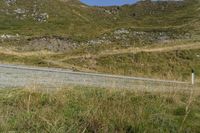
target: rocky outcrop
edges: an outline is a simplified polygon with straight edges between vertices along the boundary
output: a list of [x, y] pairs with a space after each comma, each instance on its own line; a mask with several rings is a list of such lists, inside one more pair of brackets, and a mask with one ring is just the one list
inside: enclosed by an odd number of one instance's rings
[[[192, 36], [188, 33], [177, 33], [174, 31], [140, 31], [133, 29], [128, 29], [123, 28], [115, 30], [112, 32], [106, 33], [102, 35], [97, 38], [89, 39], [91, 40], [83, 41], [81, 42], [66, 38], [57, 36], [53, 36], [49, 37], [50, 36], [33, 38], [28, 39], [25, 45], [21, 47], [22, 50], [27, 51], [35, 51], [46, 50], [56, 52], [68, 52], [72, 50], [74, 50], [85, 47], [95, 46], [100, 47], [104, 45], [116, 45], [116, 44], [122, 47], [142, 46], [157, 43], [164, 43], [172, 40], [181, 39], [188, 39]], [[1, 38], [6, 39], [10, 38], [14, 38], [16, 36], [10, 36], [2, 35]]]
[[30, 6], [29, 8], [21, 6], [18, 6], [17, 4], [17, 0], [4, 0], [5, 4], [5, 5], [1, 10], [0, 8], [0, 13], [5, 13], [3, 14], [9, 15], [16, 16], [16, 19], [22, 20], [24, 19], [28, 19], [32, 18], [34, 20], [38, 22], [46, 22], [49, 18], [49, 14], [47, 12], [43, 12], [41, 11], [42, 5], [37, 3], [37, 1], [34, 1]]
[[25, 50], [35, 51], [40, 50], [46, 50], [56, 52], [64, 52], [69, 51], [75, 49], [80, 46], [80, 44], [70, 39], [68, 39], [60, 37], [41, 37], [39, 38], [34, 38], [28, 39], [28, 45], [25, 46], [24, 49]]

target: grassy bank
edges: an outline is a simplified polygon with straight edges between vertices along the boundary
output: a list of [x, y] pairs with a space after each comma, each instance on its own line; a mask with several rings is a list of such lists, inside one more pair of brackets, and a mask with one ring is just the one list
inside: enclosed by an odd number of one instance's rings
[[200, 95], [187, 93], [155, 93], [135, 92], [131, 90], [115, 90], [91, 88], [79, 87], [68, 87], [68, 88], [54, 92], [48, 93], [22, 89], [16, 90], [0, 90], [0, 132], [14, 131], [19, 132], [74, 132], [150, 132], [154, 133], [167, 132], [175, 133], [180, 132], [198, 132], [200, 129], [199, 122], [200, 124], [200, 111], [199, 107], [200, 103]]
[[199, 49], [194, 49], [196, 50], [174, 50], [166, 52], [166, 51], [160, 52], [162, 51], [152, 52], [142, 52], [134, 53], [134, 52], [119, 54], [108, 55], [104, 55], [97, 57], [92, 57], [92, 56], [88, 58], [84, 57], [82, 57], [74, 59], [74, 58], [66, 60], [67, 63], [73, 64], [77, 66], [88, 68], [92, 70], [94, 70], [105, 73], [110, 73], [115, 74], [126, 75], [143, 76], [168, 79], [182, 80], [186, 80], [190, 79], [191, 73], [191, 68], [195, 69], [197, 76], [199, 76], [199, 69], [198, 69], [200, 65], [199, 62], [200, 58], [199, 57]]

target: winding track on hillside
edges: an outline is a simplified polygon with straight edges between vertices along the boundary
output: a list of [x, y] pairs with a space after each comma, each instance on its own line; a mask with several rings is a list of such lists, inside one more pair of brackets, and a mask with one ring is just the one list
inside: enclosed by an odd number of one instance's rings
[[[34, 87], [34, 86], [46, 88], [61, 88], [68, 85], [84, 85], [98, 87], [119, 88], [132, 89], [130, 88], [137, 89], [144, 89], [151, 90], [157, 88], [168, 89], [176, 89], [177, 86], [182, 85], [180, 86], [185, 86], [189, 85], [188, 83], [184, 82], [175, 81], [161, 80], [146, 78], [131, 77], [125, 76], [112, 75], [104, 74], [91, 73], [79, 72], [74, 72], [70, 70], [51, 68], [32, 67], [24, 66], [12, 65], [0, 64], [0, 88], [24, 87]], [[179, 89], [184, 89], [181, 87], [179, 87]]]
[[175, 45], [171, 46], [156, 47], [152, 48], [138, 48], [132, 47], [124, 49], [114, 50], [106, 50], [99, 53], [94, 54], [96, 55], [90, 54], [88, 54], [84, 56], [82, 55], [66, 57], [67, 58], [63, 59], [61, 60], [73, 59], [85, 57], [86, 58], [96, 58], [103, 57], [111, 55], [124, 54], [130, 53], [135, 54], [142, 52], [151, 52], [149, 53], [156, 52], [168, 52], [176, 50], [185, 50], [200, 49], [200, 43], [198, 42], [190, 44]]
[[[91, 57], [96, 58], [105, 56], [121, 54], [131, 53], [136, 54], [140, 52], [167, 52], [177, 50], [183, 50], [196, 49], [200, 49], [200, 43], [198, 42], [194, 43], [192, 43], [179, 45], [165, 46], [161, 47], [147, 48], [138, 48], [132, 47], [124, 49], [114, 50], [108, 50], [102, 51], [99, 53], [94, 54], [96, 55], [91, 54], [70, 56], [60, 60], [74, 59], [84, 57], [89, 58]], [[10, 55], [19, 56], [26, 56], [26, 57], [38, 55], [56, 55], [56, 53], [45, 51], [41, 51], [23, 52], [19, 52], [8, 49], [6, 49], [2, 47], [0, 47], [0, 54]]]

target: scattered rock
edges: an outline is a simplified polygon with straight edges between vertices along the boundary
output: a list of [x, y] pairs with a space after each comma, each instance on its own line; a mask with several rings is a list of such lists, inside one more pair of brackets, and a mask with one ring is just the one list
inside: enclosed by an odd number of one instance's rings
[[26, 18], [27, 16], [28, 11], [24, 9], [18, 8], [15, 10], [14, 11], [15, 15], [16, 13], [16, 18], [18, 19], [22, 19], [21, 20]]
[[[37, 3], [35, 0], [33, 3], [34, 4], [29, 6], [33, 6], [27, 9], [22, 7], [17, 6], [16, 2], [16, 0], [4, 0], [7, 6], [8, 6], [10, 7], [6, 7], [2, 9], [0, 9], [0, 13], [3, 13], [7, 15], [15, 15], [16, 19], [22, 20], [25, 19], [29, 18], [29, 19], [31, 18], [38, 22], [46, 22], [48, 20], [49, 16], [49, 14], [45, 12], [41, 12], [39, 7], [42, 7], [42, 5]], [[14, 5], [15, 3], [16, 5]]]
[[0, 37], [1, 41], [10, 40], [14, 40], [19, 38], [20, 37], [19, 34], [14, 35], [2, 34], [4, 35], [0, 35]]
[[7, 5], [9, 6], [16, 3], [16, 0], [4, 0]]
[[129, 34], [129, 31], [123, 28], [115, 31], [114, 30], [114, 34], [118, 34], [116, 35], [123, 34]]
[[34, 19], [39, 22], [46, 22], [49, 17], [48, 13], [41, 13], [41, 14], [34, 16]]
[[100, 39], [95, 39], [87, 41], [85, 44], [86, 45], [96, 45], [109, 44], [112, 42], [108, 40], [104, 37]]
[[25, 9], [17, 8], [17, 9], [13, 11], [17, 14], [25, 14], [26, 12], [26, 10]]
[[115, 15], [119, 13], [120, 9], [120, 7], [111, 7], [113, 8], [109, 7], [111, 8], [102, 7], [103, 11], [108, 14], [111, 15]]

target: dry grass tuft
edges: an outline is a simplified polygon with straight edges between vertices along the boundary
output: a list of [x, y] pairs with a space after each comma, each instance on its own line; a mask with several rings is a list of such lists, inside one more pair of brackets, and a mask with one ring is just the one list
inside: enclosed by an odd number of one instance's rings
[[200, 102], [200, 93], [194, 92], [196, 93], [174, 92], [165, 93], [161, 92], [142, 92], [130, 90], [108, 89], [81, 87], [67, 87], [69, 88], [62, 89], [58, 91], [46, 93], [45, 91], [23, 89], [13, 90], [0, 90], [0, 132], [16, 131], [17, 132], [92, 132], [150, 132], [154, 133], [158, 132], [198, 132], [200, 128], [199, 124], [200, 122], [200, 112], [199, 108]]

